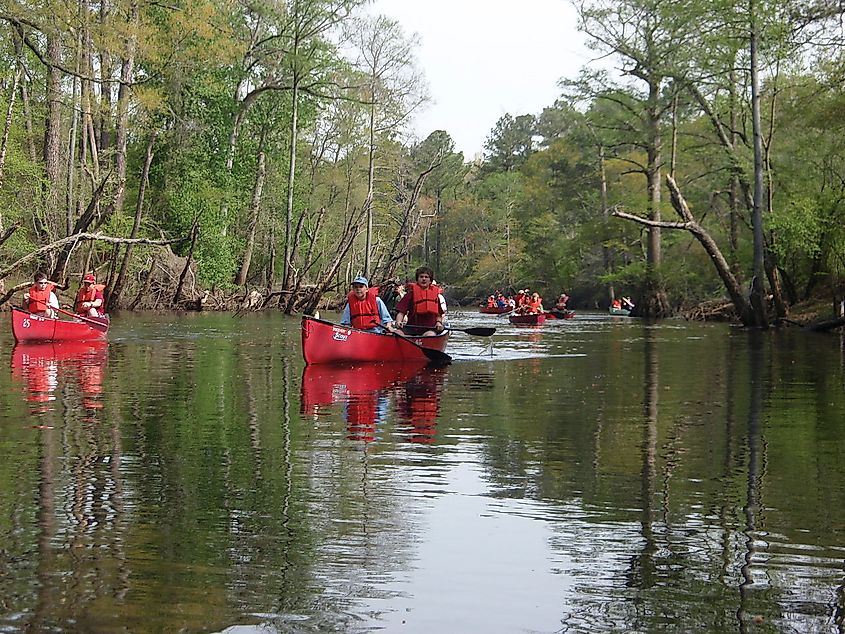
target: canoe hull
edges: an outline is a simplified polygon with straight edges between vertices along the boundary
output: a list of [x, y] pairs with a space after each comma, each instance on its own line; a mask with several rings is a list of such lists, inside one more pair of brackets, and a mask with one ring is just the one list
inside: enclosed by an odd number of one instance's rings
[[413, 337], [405, 338], [389, 334], [376, 334], [333, 323], [307, 316], [302, 317], [301, 332], [303, 356], [306, 364], [381, 363], [429, 361], [424, 352], [407, 340], [411, 341], [422, 347], [443, 352], [448, 339], [448, 332], [432, 337]]
[[609, 311], [610, 315], [615, 316], [629, 316], [631, 311], [627, 309], [619, 308], [610, 308]]
[[23, 342], [54, 341], [52, 342], [106, 340], [109, 326], [109, 318], [91, 318], [91, 320], [103, 324], [99, 327], [94, 327], [85, 321], [77, 320], [52, 319], [35, 315], [17, 308], [12, 308], [12, 325], [13, 335], [16, 341]]
[[543, 325], [546, 319], [546, 315], [542, 312], [537, 314], [515, 315], [508, 316], [510, 323], [517, 326], [539, 326]]
[[509, 313], [514, 309], [510, 307], [491, 307], [483, 306], [479, 308], [479, 312], [483, 314], [494, 314], [496, 315]]

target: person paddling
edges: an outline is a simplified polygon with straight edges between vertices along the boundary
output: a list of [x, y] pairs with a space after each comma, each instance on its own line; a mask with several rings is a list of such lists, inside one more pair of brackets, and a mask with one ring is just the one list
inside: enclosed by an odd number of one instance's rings
[[57, 286], [55, 283], [49, 281], [46, 274], [40, 271], [33, 276], [33, 284], [24, 296], [23, 307], [32, 314], [49, 318], [56, 319], [59, 307], [59, 302], [54, 290]]
[[104, 305], [104, 285], [96, 284], [96, 278], [92, 273], [88, 273], [83, 278], [82, 283], [76, 297], [75, 310], [77, 314], [88, 317], [102, 317], [103, 313], [101, 309]]
[[415, 272], [416, 283], [409, 283], [407, 293], [397, 305], [397, 313], [396, 322], [401, 325], [404, 333], [413, 336], [431, 336], [443, 332], [445, 328], [446, 303], [440, 290], [433, 282], [433, 270], [424, 266], [418, 268]]
[[347, 297], [347, 304], [344, 309], [340, 321], [341, 325], [350, 325], [355, 328], [372, 332], [381, 333], [386, 330], [391, 333], [395, 332], [393, 321], [384, 302], [377, 294], [376, 289], [370, 289], [367, 277], [359, 276], [352, 281], [351, 290]]

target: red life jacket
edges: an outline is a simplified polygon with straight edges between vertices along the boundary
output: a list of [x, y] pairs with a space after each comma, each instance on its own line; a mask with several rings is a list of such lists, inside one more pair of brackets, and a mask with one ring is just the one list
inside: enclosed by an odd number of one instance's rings
[[[82, 302], [93, 302], [96, 298], [98, 292], [102, 294], [102, 292], [105, 288], [105, 285], [99, 284], [93, 284], [89, 285], [87, 291], [84, 283], [80, 288], [77, 295], [75, 307], [77, 313], [82, 314], [87, 313], [87, 309], [82, 307]], [[98, 312], [102, 313], [103, 306], [102, 305], [98, 308]]]
[[351, 323], [354, 328], [367, 330], [381, 324], [378, 308], [376, 300], [377, 292], [374, 288], [369, 288], [364, 299], [360, 300], [355, 296], [354, 292], [350, 292], [347, 298], [350, 311]]
[[409, 285], [412, 296], [412, 303], [411, 312], [414, 316], [419, 317], [432, 316], [436, 317], [442, 314], [439, 300], [439, 296], [441, 292], [438, 287], [431, 285], [425, 290], [415, 283], [410, 283]]
[[42, 313], [47, 311], [49, 307], [48, 302], [51, 292], [55, 289], [55, 285], [49, 283], [42, 289], [35, 283], [29, 290], [28, 310], [32, 313]]

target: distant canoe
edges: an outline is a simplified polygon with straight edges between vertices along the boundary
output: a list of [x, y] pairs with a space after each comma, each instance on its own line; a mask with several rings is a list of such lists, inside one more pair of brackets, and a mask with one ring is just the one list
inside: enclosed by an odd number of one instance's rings
[[617, 316], [629, 316], [631, 311], [628, 309], [611, 307], [609, 310], [610, 315]]
[[480, 312], [484, 314], [496, 314], [496, 315], [509, 313], [514, 309], [510, 306], [500, 307], [495, 307], [481, 306], [479, 309]]
[[573, 310], [556, 310], [545, 311], [544, 314], [548, 320], [571, 319], [575, 318], [576, 314]]
[[[305, 364], [373, 362], [401, 362], [434, 360], [439, 361], [439, 357], [450, 358], [444, 352], [449, 334], [448, 329], [439, 335], [426, 337], [403, 337], [391, 334], [378, 334], [337, 324], [307, 316], [303, 316], [301, 324], [302, 350]], [[421, 347], [434, 352], [429, 356]]]
[[509, 320], [511, 324], [519, 326], [539, 326], [543, 325], [546, 319], [545, 313], [535, 313], [537, 314], [509, 315]]
[[54, 319], [32, 314], [19, 308], [12, 308], [12, 325], [13, 335], [16, 341], [21, 342], [54, 341], [85, 341], [106, 339], [110, 323], [108, 317], [98, 318], [88, 317], [71, 320], [59, 319]]

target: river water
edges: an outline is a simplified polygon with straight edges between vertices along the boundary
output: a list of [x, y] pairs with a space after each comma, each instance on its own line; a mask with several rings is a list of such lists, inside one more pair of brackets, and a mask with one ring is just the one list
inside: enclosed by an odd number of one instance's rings
[[657, 323], [590, 313], [537, 328], [512, 328], [504, 318], [459, 312], [453, 326], [496, 325], [493, 341], [455, 333], [447, 349], [455, 363], [445, 367], [303, 368], [298, 320], [278, 315], [116, 315], [107, 345], [13, 345], [8, 326], [0, 336], [6, 369], [0, 377], [0, 631], [157, 632], [644, 632], [842, 632], [845, 607], [845, 347], [842, 336], [779, 332], [751, 333], [721, 324]]

